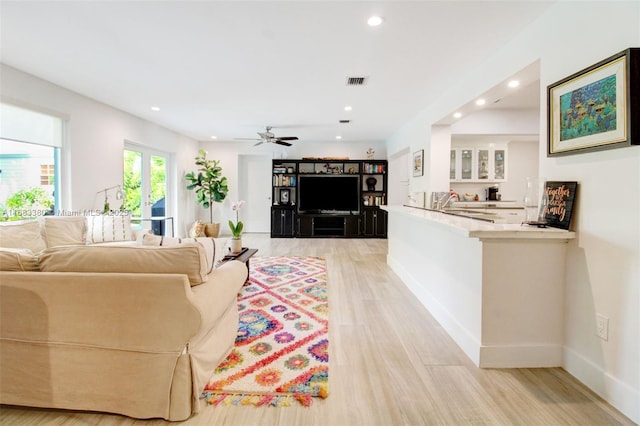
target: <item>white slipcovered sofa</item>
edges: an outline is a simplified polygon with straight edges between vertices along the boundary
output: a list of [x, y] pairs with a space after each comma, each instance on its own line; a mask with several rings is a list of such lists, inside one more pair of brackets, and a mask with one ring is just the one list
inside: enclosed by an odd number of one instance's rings
[[[225, 358], [233, 347], [238, 328], [237, 294], [247, 278], [247, 268], [242, 262], [230, 261], [217, 266], [222, 254], [220, 241], [172, 239], [168, 246], [158, 237], [149, 238], [151, 245], [144, 245], [141, 237], [136, 242], [130, 230], [114, 231], [113, 220], [95, 226], [88, 218], [50, 218], [37, 221], [0, 224], [0, 385], [0, 404], [112, 412], [138, 418], [162, 418], [174, 421], [185, 420], [200, 409], [199, 396], [216, 366]], [[97, 245], [93, 234], [107, 236]], [[108, 229], [97, 229], [104, 224]]]

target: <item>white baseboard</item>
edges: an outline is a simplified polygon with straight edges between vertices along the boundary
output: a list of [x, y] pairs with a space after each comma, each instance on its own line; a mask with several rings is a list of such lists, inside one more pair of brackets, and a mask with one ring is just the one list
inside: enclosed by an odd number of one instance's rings
[[612, 376], [597, 365], [569, 348], [565, 347], [563, 366], [566, 371], [588, 387], [634, 422], [640, 425], [640, 391]]
[[563, 358], [563, 347], [560, 345], [524, 345], [520, 346], [482, 346], [480, 349], [480, 363], [479, 367], [484, 368], [541, 368], [558, 367], [562, 366]]

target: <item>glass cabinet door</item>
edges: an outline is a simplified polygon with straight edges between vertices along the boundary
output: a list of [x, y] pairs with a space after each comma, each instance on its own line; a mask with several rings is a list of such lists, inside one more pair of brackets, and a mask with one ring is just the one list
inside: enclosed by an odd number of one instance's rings
[[473, 167], [474, 163], [473, 154], [473, 149], [461, 149], [461, 180], [471, 180], [473, 177]]
[[479, 180], [485, 180], [489, 179], [489, 150], [485, 149], [479, 149], [478, 152], [478, 165], [477, 176]]
[[450, 152], [450, 179], [455, 181], [456, 177], [456, 150], [452, 149]]
[[505, 180], [505, 149], [496, 149], [494, 152], [494, 179], [499, 180]]

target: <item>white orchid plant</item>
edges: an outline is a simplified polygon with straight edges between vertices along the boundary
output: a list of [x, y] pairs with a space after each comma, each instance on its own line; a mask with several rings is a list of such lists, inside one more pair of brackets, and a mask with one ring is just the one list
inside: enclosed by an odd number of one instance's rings
[[236, 223], [234, 224], [232, 220], [229, 220], [229, 226], [233, 236], [233, 238], [240, 238], [242, 234], [244, 224], [239, 219], [239, 210], [244, 206], [245, 202], [244, 199], [233, 203], [231, 208], [236, 214]]

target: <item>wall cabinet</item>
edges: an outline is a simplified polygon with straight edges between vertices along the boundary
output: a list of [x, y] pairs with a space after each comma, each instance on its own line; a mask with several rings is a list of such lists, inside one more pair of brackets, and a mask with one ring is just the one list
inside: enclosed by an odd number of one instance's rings
[[388, 219], [387, 217], [388, 213], [384, 210], [374, 207], [365, 207], [363, 214], [363, 236], [368, 237], [387, 238], [387, 223]]
[[507, 148], [503, 146], [472, 147], [459, 148], [452, 148], [450, 156], [450, 180], [453, 182], [501, 182], [507, 180]]
[[271, 211], [271, 238], [294, 237], [296, 234], [296, 215], [294, 207], [286, 207], [272, 206]]

